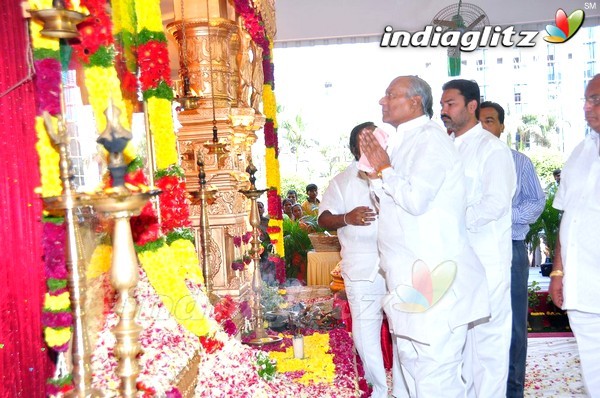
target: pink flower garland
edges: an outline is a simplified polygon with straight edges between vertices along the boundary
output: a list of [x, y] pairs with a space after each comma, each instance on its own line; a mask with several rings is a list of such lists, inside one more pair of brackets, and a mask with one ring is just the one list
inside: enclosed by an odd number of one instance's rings
[[56, 115], [60, 113], [60, 98], [61, 66], [59, 60], [52, 58], [45, 58], [34, 62], [36, 73], [35, 79], [36, 95], [38, 114], [42, 114], [45, 110], [52, 115]]
[[[67, 272], [64, 247], [66, 236], [65, 223], [57, 224], [50, 222], [43, 223], [42, 249], [44, 254], [45, 272], [49, 296], [58, 296], [64, 293], [67, 289]], [[72, 327], [72, 315], [69, 307], [64, 311], [59, 311], [55, 312], [46, 310], [42, 311], [42, 323], [45, 327], [56, 328]], [[55, 351], [62, 352], [66, 352], [69, 346], [68, 342], [62, 345], [52, 347]]]

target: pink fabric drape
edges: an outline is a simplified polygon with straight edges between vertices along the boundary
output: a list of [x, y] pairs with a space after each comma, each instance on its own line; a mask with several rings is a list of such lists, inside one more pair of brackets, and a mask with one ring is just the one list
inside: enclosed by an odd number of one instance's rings
[[[28, 41], [26, 20], [22, 17], [21, 0], [4, 1], [0, 10], [0, 109], [0, 332], [0, 397], [17, 397], [36, 398], [45, 396], [45, 380], [51, 373], [51, 363], [46, 345], [43, 340], [40, 318], [45, 289], [41, 245], [41, 201], [34, 193], [34, 188], [39, 185], [38, 159], [35, 149], [35, 136], [34, 125], [35, 107], [33, 84], [26, 78], [29, 73], [27, 58]], [[5, 92], [19, 82], [23, 83], [8, 93]]]

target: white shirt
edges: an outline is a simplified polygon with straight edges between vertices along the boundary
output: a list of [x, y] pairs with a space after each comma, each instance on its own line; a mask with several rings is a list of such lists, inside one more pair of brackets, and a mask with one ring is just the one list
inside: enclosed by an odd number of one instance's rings
[[479, 123], [460, 136], [455, 138], [454, 142], [464, 163], [467, 187], [467, 207], [466, 218], [469, 241], [485, 268], [490, 289], [502, 282], [510, 281], [510, 271], [512, 255], [512, 235], [511, 231], [512, 221], [512, 199], [516, 189], [516, 173], [511, 151], [502, 141], [486, 130]]
[[386, 273], [387, 288], [392, 291], [399, 285], [413, 286], [413, 265], [417, 259], [425, 262], [431, 272], [444, 261], [454, 261], [457, 266], [457, 274], [451, 288], [439, 302], [446, 301], [443, 306], [433, 306], [424, 312], [413, 314], [395, 311], [392, 321], [394, 332], [426, 343], [433, 328], [440, 327], [435, 318], [440, 319], [438, 308], [451, 309], [449, 314], [442, 314], [443, 319], [448, 319], [449, 326], [453, 328], [489, 315], [488, 295], [483, 268], [469, 245], [465, 227], [465, 213], [466, 203], [463, 166], [459, 156], [446, 132], [424, 115], [399, 126], [396, 134], [403, 135], [400, 144], [391, 139], [387, 151], [393, 168], [384, 169], [382, 180], [373, 180], [373, 188], [380, 199], [379, 244], [382, 268]]
[[[378, 221], [376, 220], [367, 225], [360, 226], [350, 225], [339, 228], [337, 234], [341, 245], [342, 269], [343, 275], [351, 280], [368, 280], [372, 282], [379, 269], [379, 260], [377, 242]], [[359, 206], [367, 206], [374, 210], [377, 208], [370, 194], [368, 181], [360, 176], [356, 161], [354, 161], [347, 168], [332, 179], [323, 196], [319, 208], [319, 216], [327, 210], [334, 214], [345, 214]]]
[[567, 310], [571, 309], [593, 313], [600, 313], [600, 247], [598, 236], [600, 221], [600, 162], [598, 142], [600, 137], [597, 132], [592, 132], [574, 149], [561, 172], [561, 181], [553, 203], [554, 207], [560, 210], [564, 210], [560, 226], [560, 236], [562, 259], [564, 269], [563, 286], [564, 301], [563, 308]]

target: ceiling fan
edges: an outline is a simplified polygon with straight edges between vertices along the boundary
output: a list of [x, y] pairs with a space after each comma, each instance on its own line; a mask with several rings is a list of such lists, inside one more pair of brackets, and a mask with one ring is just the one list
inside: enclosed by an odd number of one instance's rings
[[[473, 4], [467, 3], [462, 3], [462, 0], [457, 3], [450, 5], [440, 10], [434, 17], [432, 21], [432, 25], [442, 27], [443, 31], [452, 30], [463, 32], [482, 29], [484, 26], [489, 25], [489, 19], [483, 10], [479, 7]], [[448, 47], [448, 72], [449, 76], [460, 76], [461, 64], [460, 48], [456, 47]]]

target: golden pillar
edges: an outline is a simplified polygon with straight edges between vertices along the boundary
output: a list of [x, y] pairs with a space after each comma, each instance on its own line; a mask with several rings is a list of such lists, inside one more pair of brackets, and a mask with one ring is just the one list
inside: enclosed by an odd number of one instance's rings
[[[192, 193], [199, 192], [198, 163], [203, 163], [208, 186], [217, 190], [214, 199], [207, 209], [210, 227], [205, 240], [205, 251], [213, 293], [220, 295], [228, 294], [241, 300], [249, 299], [252, 270], [240, 272], [231, 269], [232, 261], [243, 256], [242, 249], [233, 244], [234, 237], [240, 237], [252, 229], [248, 219], [250, 202], [240, 191], [249, 187], [248, 175], [245, 170], [248, 165], [251, 144], [256, 140], [255, 131], [264, 125], [264, 117], [251, 106], [259, 102], [253, 83], [262, 80], [262, 54], [258, 54], [249, 35], [230, 2], [223, 0], [198, 1], [175, 2], [175, 21], [167, 25], [167, 30], [175, 39], [178, 45], [180, 64], [179, 75], [182, 81], [187, 81], [192, 92], [197, 98], [197, 108], [184, 110], [177, 115], [182, 126], [177, 134], [181, 164], [185, 174], [187, 190]], [[201, 213], [200, 202], [191, 205], [192, 225], [196, 232], [197, 242], [201, 241]], [[228, 149], [222, 153], [215, 153], [215, 142]]]

